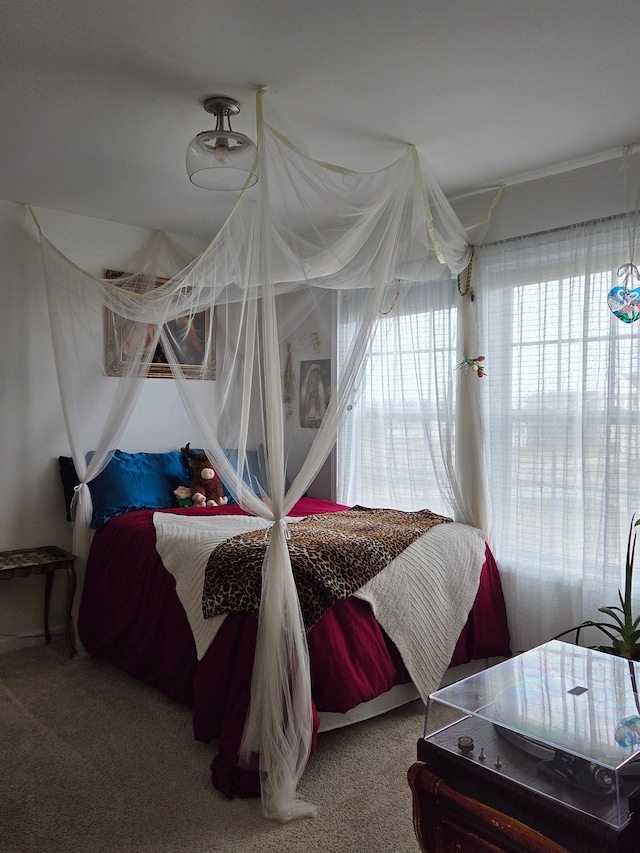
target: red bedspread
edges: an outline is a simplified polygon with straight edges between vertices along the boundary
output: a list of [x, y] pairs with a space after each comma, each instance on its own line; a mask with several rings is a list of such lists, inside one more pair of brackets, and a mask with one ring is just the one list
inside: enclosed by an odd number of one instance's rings
[[[141, 510], [111, 519], [94, 537], [86, 573], [77, 629], [88, 654], [108, 659], [128, 673], [160, 689], [167, 696], [192, 707], [195, 739], [207, 742], [217, 739], [219, 751], [212, 766], [213, 783], [228, 795], [259, 796], [258, 774], [237, 767], [237, 754], [248, 704], [257, 621], [253, 615], [229, 613], [204, 658], [198, 663], [189, 623], [175, 591], [175, 579], [166, 571], [156, 551], [153, 511]], [[308, 633], [314, 711], [345, 712], [410, 679], [396, 649], [375, 620], [367, 603], [355, 597], [337, 602]], [[452, 657], [452, 666], [487, 657], [511, 655], [503, 594], [497, 567], [488, 546], [477, 597]], [[317, 499], [302, 499], [290, 514], [301, 516], [347, 508]], [[185, 515], [243, 514], [236, 504], [206, 509], [193, 508], [167, 511]]]

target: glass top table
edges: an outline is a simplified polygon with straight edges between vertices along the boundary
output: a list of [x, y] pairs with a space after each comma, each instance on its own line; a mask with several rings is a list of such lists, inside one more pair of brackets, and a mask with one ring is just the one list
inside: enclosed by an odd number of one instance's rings
[[[612, 823], [620, 825], [629, 817], [629, 807], [623, 793], [623, 781], [626, 777], [628, 789], [640, 783], [640, 761], [634, 762], [640, 755], [640, 700], [638, 692], [639, 664], [602, 652], [554, 640], [433, 693], [427, 703], [424, 737], [432, 741], [434, 735], [427, 734], [429, 713], [435, 703], [446, 705], [474, 718], [485, 721], [528, 754], [545, 759], [544, 770], [552, 773], [584, 773], [588, 784], [594, 783], [596, 790], [608, 788], [617, 803]], [[594, 815], [598, 810], [587, 805], [586, 809]], [[456, 749], [462, 749], [456, 738]]]

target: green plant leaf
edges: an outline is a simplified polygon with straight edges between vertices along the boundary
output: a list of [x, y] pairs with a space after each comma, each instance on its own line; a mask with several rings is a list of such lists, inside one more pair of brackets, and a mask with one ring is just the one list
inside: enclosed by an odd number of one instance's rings
[[574, 643], [579, 644], [581, 631], [590, 627], [598, 630], [608, 638], [619, 654], [627, 658], [636, 658], [640, 660], [640, 615], [634, 618], [632, 611], [632, 585], [637, 539], [637, 529], [640, 524], [640, 513], [633, 513], [629, 529], [626, 553], [624, 594], [618, 589], [619, 605], [605, 606], [598, 608], [598, 612], [608, 616], [611, 622], [587, 620], [580, 624], [557, 635], [553, 639], [558, 639], [572, 633], [575, 634]]
[[[621, 606], [613, 605], [609, 606], [611, 610], [614, 610], [624, 614], [624, 602], [619, 592], [620, 603], [621, 601]], [[602, 607], [598, 609], [601, 611], [605, 608]]]
[[578, 642], [580, 633], [582, 629], [590, 627], [598, 627], [600, 623], [596, 623], [590, 620], [584, 622], [579, 625], [563, 631], [552, 638], [553, 640], [558, 639], [571, 633], [576, 633], [576, 643]]
[[611, 617], [615, 621], [616, 625], [610, 625], [609, 627], [615, 628], [617, 627], [621, 629], [625, 629], [625, 622], [617, 615], [615, 611], [621, 612], [619, 608], [609, 607], [600, 607], [599, 611]]
[[602, 624], [596, 626], [610, 639], [614, 646], [618, 647], [617, 646], [620, 641], [619, 633], [613, 633], [607, 629], [611, 626], [606, 626]]

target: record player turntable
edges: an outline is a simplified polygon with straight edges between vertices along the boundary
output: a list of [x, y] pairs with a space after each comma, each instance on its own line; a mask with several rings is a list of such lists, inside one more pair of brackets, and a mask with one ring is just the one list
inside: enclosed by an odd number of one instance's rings
[[[426, 761], [450, 783], [455, 778], [460, 792], [500, 809], [507, 798], [517, 812], [519, 800], [528, 804], [513, 816], [522, 819], [538, 809], [543, 824], [556, 820], [559, 825], [570, 825], [572, 815], [576, 826], [595, 825], [595, 835], [609, 827], [618, 832], [628, 823], [635, 810], [640, 818], [640, 702], [635, 684], [636, 664], [607, 654], [558, 641], [552, 641], [433, 693], [428, 700], [424, 734], [418, 741], [418, 759]], [[459, 720], [444, 728], [429, 732], [429, 712], [439, 704], [460, 711]]]
[[537, 764], [537, 771], [592, 796], [606, 797], [615, 793], [614, 776], [610, 770], [599, 765], [561, 750], [549, 748], [543, 744], [525, 737], [500, 726], [495, 726], [496, 733], [524, 752], [540, 759]]

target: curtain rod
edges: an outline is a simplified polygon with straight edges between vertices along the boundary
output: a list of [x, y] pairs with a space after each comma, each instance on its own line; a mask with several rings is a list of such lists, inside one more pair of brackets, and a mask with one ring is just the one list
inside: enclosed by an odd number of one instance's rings
[[585, 227], [625, 218], [629, 214], [625, 212], [609, 216], [580, 222], [569, 225], [561, 226], [555, 228], [507, 238], [482, 244], [478, 248], [482, 249], [515, 242], [520, 240], [552, 234], [571, 229]]

